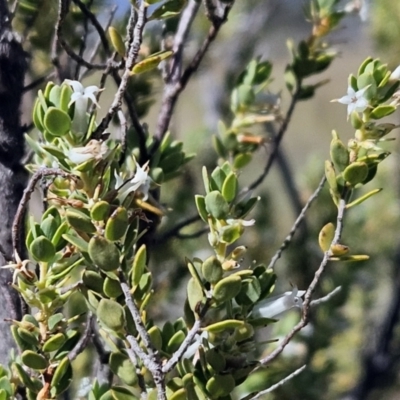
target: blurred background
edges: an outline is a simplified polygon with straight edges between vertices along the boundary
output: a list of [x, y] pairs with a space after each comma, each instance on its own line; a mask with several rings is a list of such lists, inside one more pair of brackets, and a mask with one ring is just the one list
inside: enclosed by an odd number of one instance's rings
[[[380, 167], [377, 178], [365, 188], [384, 187], [380, 194], [347, 214], [343, 240], [355, 254], [369, 254], [370, 261], [355, 264], [331, 263], [316, 295], [321, 296], [341, 285], [340, 293], [314, 310], [311, 324], [301, 332], [270, 367], [256, 374], [243, 384], [237, 394], [239, 398], [246, 393], [268, 387], [305, 363], [309, 366], [303, 373], [265, 398], [285, 400], [371, 400], [400, 398], [400, 188], [399, 142], [390, 142], [391, 155]], [[304, 12], [307, 2], [298, 0], [237, 0], [228, 23], [224, 26], [198, 72], [180, 98], [171, 128], [172, 136], [183, 140], [185, 151], [197, 153], [197, 157], [188, 165], [183, 175], [162, 187], [161, 202], [169, 211], [162, 221], [151, 249], [151, 267], [155, 273], [156, 296], [165, 306], [151, 309], [152, 316], [160, 323], [180, 316], [186, 294], [187, 272], [184, 257], [207, 257], [211, 252], [202, 223], [198, 222], [189, 225], [180, 231], [180, 237], [171, 234], [171, 228], [195, 214], [194, 194], [203, 194], [201, 167], [214, 168], [218, 160], [211, 144], [211, 135], [216, 133], [218, 120], [229, 121], [232, 116], [229, 110], [230, 92], [237, 77], [251, 59], [258, 57], [273, 62], [273, 80], [269, 88], [272, 94], [281, 96], [282, 111], [286, 110], [289, 97], [282, 78], [289, 59], [286, 43], [288, 38], [297, 42], [308, 37], [311, 29]], [[330, 46], [339, 54], [331, 67], [311, 83], [326, 79], [328, 83], [319, 88], [313, 98], [298, 104], [282, 144], [280, 153], [271, 173], [254, 194], [261, 195], [261, 201], [252, 216], [257, 220], [255, 227], [247, 231], [241, 242], [250, 248], [242, 265], [248, 265], [254, 261], [267, 264], [290, 230], [296, 217], [322, 177], [324, 160], [328, 158], [332, 128], [346, 141], [355, 134], [346, 118], [346, 106], [330, 101], [346, 94], [348, 74], [355, 73], [366, 56], [379, 57], [393, 70], [400, 64], [400, 2], [391, 0], [353, 0], [340, 3], [349, 13], [328, 40]], [[307, 287], [322, 258], [318, 243], [318, 233], [322, 226], [335, 220], [335, 209], [328, 192], [324, 190], [309, 212], [290, 247], [276, 265], [278, 283], [275, 291], [278, 295], [296, 285], [300, 290]], [[31, 55], [31, 80], [49, 69], [49, 42], [54, 24], [49, 22], [56, 11], [53, 2], [41, 1], [43, 14], [30, 23], [30, 32], [25, 32], [26, 46]], [[142, 121], [148, 124], [150, 134], [154, 130], [159, 109], [158, 97], [163, 93], [161, 76], [157, 71], [133, 83]], [[273, 328], [259, 333], [265, 340], [283, 337], [297, 322], [301, 314], [295, 310], [285, 314]], [[267, 140], [264, 148], [240, 176], [240, 184], [245, 187], [258, 176], [270, 151]], [[203, 17], [196, 20], [185, 51], [189, 60], [208, 30], [209, 22]], [[156, 48], [165, 28], [155, 24], [150, 26], [143, 47]], [[113, 25], [124, 29], [128, 0], [119, 0]], [[101, 21], [107, 22], [115, 1], [94, 1]], [[101, 99], [102, 112], [106, 112], [116, 86], [110, 83]], [[76, 368], [84, 370], [90, 363], [86, 355], [78, 359]], [[71, 30], [67, 36], [71, 43], [78, 42], [82, 32]], [[27, 95], [24, 119], [29, 122], [32, 98]], [[271, 352], [275, 344], [269, 344], [257, 349], [257, 356]], [[97, 84], [99, 76], [88, 74], [84, 83]], [[261, 134], [268, 138], [273, 127], [267, 125]], [[389, 122], [400, 123], [400, 115], [392, 114]], [[18, 22], [21, 32], [28, 23], [22, 18]], [[177, 20], [173, 19], [166, 22], [172, 31]]]

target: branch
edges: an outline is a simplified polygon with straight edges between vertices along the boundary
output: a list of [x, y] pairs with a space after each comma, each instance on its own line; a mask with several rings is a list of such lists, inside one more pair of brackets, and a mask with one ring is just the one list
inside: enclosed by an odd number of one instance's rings
[[[85, 49], [86, 49], [87, 40], [89, 32], [89, 23], [87, 14], [84, 14], [85, 16], [83, 23], [83, 26], [84, 32], [82, 36], [80, 49], [79, 50], [79, 57], [83, 57]], [[74, 77], [75, 80], [78, 80], [81, 66], [81, 64], [77, 63], [76, 65]], [[91, 7], [93, 3], [93, 0], [89, 0], [88, 2], [87, 9]]]
[[[312, 281], [306, 291], [304, 298], [302, 313], [302, 317], [300, 321], [284, 338], [276, 349], [271, 353], [260, 361], [260, 365], [255, 369], [257, 369], [268, 364], [280, 355], [295, 335], [297, 333], [301, 330], [308, 324], [309, 320], [311, 304], [311, 297], [323, 274], [330, 258], [333, 254], [329, 249], [324, 255], [319, 267], [316, 272]], [[339, 201], [337, 219], [337, 223], [334, 238], [331, 245], [339, 243], [343, 228], [343, 220], [346, 204], [346, 200], [342, 199]]]
[[[273, 148], [262, 173], [254, 182], [249, 185], [249, 187], [244, 189], [243, 192], [247, 192], [253, 190], [259, 186], [264, 180], [268, 174], [272, 165], [274, 161], [277, 156], [279, 147], [285, 133], [287, 129], [296, 105], [298, 100], [298, 89], [293, 95], [288, 109], [286, 115], [276, 136], [273, 142]], [[300, 88], [300, 83], [298, 83], [298, 88]]]
[[[144, 325], [139, 311], [132, 298], [129, 287], [126, 281], [125, 277], [121, 271], [119, 275], [121, 288], [123, 292], [126, 304], [131, 314], [137, 330], [148, 354], [143, 351], [135, 337], [131, 335], [127, 335], [126, 338], [128, 341], [137, 357], [141, 359], [143, 363], [152, 374], [158, 393], [158, 400], [166, 400], [165, 389], [165, 376], [163, 373], [162, 366], [156, 351], [153, 347], [150, 337]], [[132, 360], [133, 354], [128, 352], [133, 363], [137, 363]]]
[[338, 286], [329, 293], [326, 295], [318, 299], [311, 301], [310, 304], [311, 307], [317, 306], [319, 305], [327, 302], [331, 300], [330, 299], [336, 295], [341, 291], [342, 287], [340, 286]]
[[285, 239], [280, 247], [271, 260], [269, 266], [268, 264], [268, 269], [273, 269], [276, 263], [281, 256], [282, 252], [288, 247], [291, 241], [299, 226], [302, 222], [305, 217], [306, 213], [314, 201], [318, 196], [324, 186], [326, 179], [325, 175], [324, 175], [315, 191], [309, 199], [303, 208], [292, 227], [288, 235]]
[[269, 393], [270, 393], [280, 387], [287, 383], [288, 381], [292, 379], [298, 375], [302, 372], [303, 372], [307, 365], [303, 365], [303, 366], [294, 371], [293, 373], [282, 379], [282, 380], [266, 389], [266, 390], [261, 391], [254, 396], [252, 394], [240, 400], [255, 400], [261, 398], [259, 397]]
[[173, 47], [179, 52], [174, 56], [171, 72], [167, 79], [168, 83], [165, 87], [155, 135], [156, 140], [160, 143], [168, 129], [176, 103], [180, 94], [185, 88], [192, 75], [196, 72], [210, 45], [215, 39], [222, 25], [227, 21], [228, 15], [235, 0], [225, 5], [224, 11], [222, 17], [214, 19], [207, 36], [202, 45], [192, 60], [180, 76], [182, 51], [185, 38], [197, 11], [196, 2], [192, 0], [187, 7], [182, 15], [178, 31], [179, 35]]
[[86, 323], [86, 327], [81, 337], [73, 349], [69, 352], [68, 357], [70, 361], [72, 361], [76, 359], [78, 355], [84, 351], [87, 346], [91, 336], [92, 332], [92, 322], [94, 318], [92, 314], [92, 313], [89, 312], [88, 317]]
[[21, 227], [23, 222], [24, 212], [27, 205], [38, 181], [42, 178], [49, 176], [54, 176], [71, 177], [71, 174], [57, 168], [44, 168], [38, 170], [32, 177], [23, 193], [23, 195], [18, 206], [12, 226], [12, 240], [14, 253], [19, 255], [22, 254], [20, 231], [21, 233]]
[[156, 244], [158, 245], [163, 243], [170, 239], [179, 235], [180, 230], [200, 220], [200, 216], [199, 215], [195, 215], [193, 216], [188, 218], [180, 222], [175, 226], [168, 230], [164, 233], [160, 235], [160, 237], [156, 239]]
[[89, 69], [96, 69], [103, 70], [108, 66], [105, 64], [96, 64], [88, 62], [80, 56], [74, 52], [74, 51], [64, 39], [63, 36], [62, 27], [68, 12], [70, 0], [59, 0], [59, 4], [58, 15], [55, 30], [55, 35], [52, 47], [52, 54], [51, 58], [53, 63], [57, 69], [58, 77], [61, 81], [61, 68], [60, 61], [57, 54], [58, 45], [60, 45], [68, 55], [71, 58], [79, 64], [84, 66]]
[[209, 308], [211, 303], [209, 298], [204, 305], [200, 310], [198, 319], [197, 319], [188, 333], [185, 339], [182, 343], [178, 349], [171, 357], [167, 363], [163, 366], [162, 372], [166, 374], [172, 370], [181, 359], [186, 351], [188, 349], [196, 335], [200, 330], [201, 323]]
[[[124, 73], [119, 86], [109, 110], [93, 134], [93, 138], [99, 138], [101, 135], [107, 128], [110, 122], [114, 116], [121, 107], [122, 103], [122, 99], [126, 90], [131, 71], [137, 59], [142, 41], [143, 31], [147, 20], [146, 13], [146, 3], [142, 1], [138, 13], [138, 17], [134, 31], [134, 39], [129, 49]], [[130, 24], [135, 19], [136, 13], [134, 7], [131, 5]]]

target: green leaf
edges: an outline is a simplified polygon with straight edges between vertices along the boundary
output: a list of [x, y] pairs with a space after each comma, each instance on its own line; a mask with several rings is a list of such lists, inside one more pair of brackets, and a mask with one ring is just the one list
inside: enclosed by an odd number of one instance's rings
[[43, 370], [47, 368], [48, 364], [48, 362], [46, 358], [42, 355], [30, 350], [25, 350], [21, 355], [21, 359], [24, 364], [29, 368], [31, 368], [37, 370]]
[[195, 195], [195, 201], [197, 210], [201, 218], [204, 222], [207, 222], [208, 220], [208, 213], [206, 209], [205, 198], [204, 196], [199, 195]]
[[147, 261], [147, 255], [146, 246], [143, 244], [136, 252], [132, 267], [132, 286], [134, 286], [138, 285], [143, 274], [144, 273]]
[[115, 374], [127, 385], [132, 386], [136, 386], [138, 379], [136, 372], [136, 368], [133, 364], [131, 360], [124, 354], [120, 352], [113, 352], [110, 356], [109, 363], [111, 371]]
[[231, 275], [219, 281], [215, 286], [212, 295], [215, 300], [219, 303], [226, 302], [234, 298], [240, 291], [242, 282], [240, 277], [235, 275]]
[[367, 164], [363, 162], [354, 162], [349, 165], [343, 172], [343, 178], [349, 183], [354, 186], [355, 185], [359, 183], [361, 183], [367, 178], [369, 170]]
[[126, 231], [128, 227], [128, 215], [127, 210], [123, 207], [118, 207], [111, 215], [107, 221], [104, 234], [106, 238], [111, 241], [116, 241], [122, 238]]
[[101, 221], [105, 220], [108, 216], [110, 208], [110, 207], [109, 203], [105, 201], [100, 201], [96, 203], [95, 203], [91, 209], [90, 212], [91, 218], [96, 221]]
[[120, 254], [118, 248], [112, 243], [103, 237], [96, 235], [90, 239], [88, 247], [88, 252], [90, 257], [95, 264], [101, 269], [105, 271], [112, 271], [117, 269], [120, 265], [119, 258]]
[[102, 324], [106, 327], [113, 331], [118, 332], [124, 328], [125, 324], [125, 312], [123, 307], [115, 301], [107, 299], [101, 299], [97, 311], [97, 315]]
[[371, 111], [370, 116], [373, 119], [380, 119], [389, 115], [396, 111], [396, 107], [395, 106], [385, 105], [379, 105]]
[[44, 236], [41, 236], [36, 239], [30, 244], [29, 250], [33, 257], [38, 261], [47, 262], [51, 261], [54, 257], [56, 253], [55, 248], [51, 241]]
[[94, 233], [96, 232], [96, 228], [91, 221], [90, 217], [88, 216], [84, 213], [75, 209], [70, 208], [66, 211], [65, 215], [68, 222], [70, 226], [79, 231], [87, 233]]
[[169, 50], [164, 50], [153, 54], [147, 57], [143, 60], [135, 64], [132, 70], [132, 74], [139, 74], [156, 68], [160, 63], [161, 62], [173, 55], [173, 52]]
[[164, 3], [151, 14], [150, 19], [163, 19], [171, 17], [173, 17], [179, 14], [186, 5], [187, 4], [187, 0], [170, 0], [165, 3]]
[[237, 192], [238, 182], [236, 174], [232, 171], [226, 178], [223, 183], [221, 191], [222, 195], [228, 203], [233, 201], [235, 199]]
[[212, 191], [206, 195], [205, 200], [205, 205], [206, 209], [214, 218], [219, 219], [224, 219], [228, 216], [229, 210], [229, 206], [228, 204], [220, 192], [216, 191]]
[[234, 389], [236, 385], [234, 378], [229, 373], [225, 375], [217, 375], [212, 377], [207, 381], [206, 388], [213, 398], [217, 398], [229, 395]]
[[67, 113], [57, 108], [53, 107], [49, 107], [45, 114], [43, 124], [46, 129], [50, 134], [54, 136], [59, 137], [63, 136], [70, 131], [71, 127], [71, 119]]
[[215, 256], [210, 257], [204, 261], [201, 267], [201, 271], [206, 281], [212, 283], [212, 284], [216, 283], [221, 279], [223, 275], [223, 271], [221, 263]]
[[126, 50], [124, 42], [120, 34], [114, 27], [110, 26], [108, 29], [108, 31], [111, 41], [112, 45], [119, 55], [124, 58], [126, 54]]

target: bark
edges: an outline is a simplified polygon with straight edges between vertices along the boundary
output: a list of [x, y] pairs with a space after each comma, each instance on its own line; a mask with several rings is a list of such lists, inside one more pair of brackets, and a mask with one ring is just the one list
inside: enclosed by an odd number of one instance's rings
[[[20, 108], [26, 68], [26, 56], [18, 37], [12, 30], [9, 13], [6, 0], [0, 0], [0, 251], [0, 265], [4, 265], [12, 259], [13, 253], [11, 235], [11, 229], [16, 210], [20, 201], [27, 178], [27, 174], [21, 162], [24, 152], [24, 142], [20, 119]], [[18, 293], [9, 286], [13, 276], [9, 269], [0, 269], [0, 364], [7, 364], [10, 348], [16, 348], [10, 332], [9, 323], [4, 319], [21, 319], [21, 303]]]

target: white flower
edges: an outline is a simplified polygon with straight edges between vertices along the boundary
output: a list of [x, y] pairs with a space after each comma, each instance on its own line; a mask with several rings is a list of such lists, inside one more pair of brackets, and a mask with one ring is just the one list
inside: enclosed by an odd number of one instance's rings
[[143, 195], [143, 200], [146, 201], [147, 200], [150, 187], [151, 183], [151, 179], [148, 175], [149, 170], [147, 161], [142, 167], [136, 162], [136, 171], [134, 177], [124, 183], [121, 177], [114, 170], [114, 175], [116, 179], [116, 184], [120, 189], [117, 188], [118, 192], [118, 196], [117, 196], [121, 203], [122, 203], [131, 192], [140, 191]]
[[390, 81], [396, 81], [400, 80], [400, 64], [391, 74], [389, 80]]
[[340, 102], [340, 103], [348, 105], [347, 114], [350, 115], [353, 111], [362, 112], [366, 110], [369, 105], [368, 100], [364, 96], [365, 92], [370, 87], [368, 86], [356, 92], [351, 86], [349, 86], [347, 91], [347, 95], [342, 97], [336, 101]]
[[253, 226], [255, 223], [255, 219], [248, 220], [248, 221], [241, 219], [227, 219], [226, 221], [228, 225], [233, 225], [237, 224], [241, 226], [246, 227]]
[[73, 117], [72, 129], [75, 133], [82, 134], [86, 133], [88, 121], [87, 114], [88, 102], [89, 98], [98, 108], [99, 105], [95, 96], [100, 90], [97, 86], [89, 86], [85, 88], [80, 82], [68, 79], [64, 81], [71, 86], [74, 92], [72, 93], [70, 102], [68, 106], [70, 106], [75, 102], [74, 119]]
[[291, 292], [285, 292], [284, 294], [267, 298], [268, 299], [263, 300], [255, 305], [252, 312], [252, 317], [257, 318], [273, 318], [284, 312], [289, 310], [295, 307], [302, 308], [303, 302], [301, 298], [305, 293], [305, 291], [299, 291], [295, 286]]
[[107, 145], [103, 142], [93, 139], [88, 142], [85, 147], [78, 147], [68, 150], [67, 155], [69, 160], [76, 164], [80, 164], [87, 161], [91, 159], [99, 160], [103, 158], [106, 153], [107, 153], [108, 149]]

